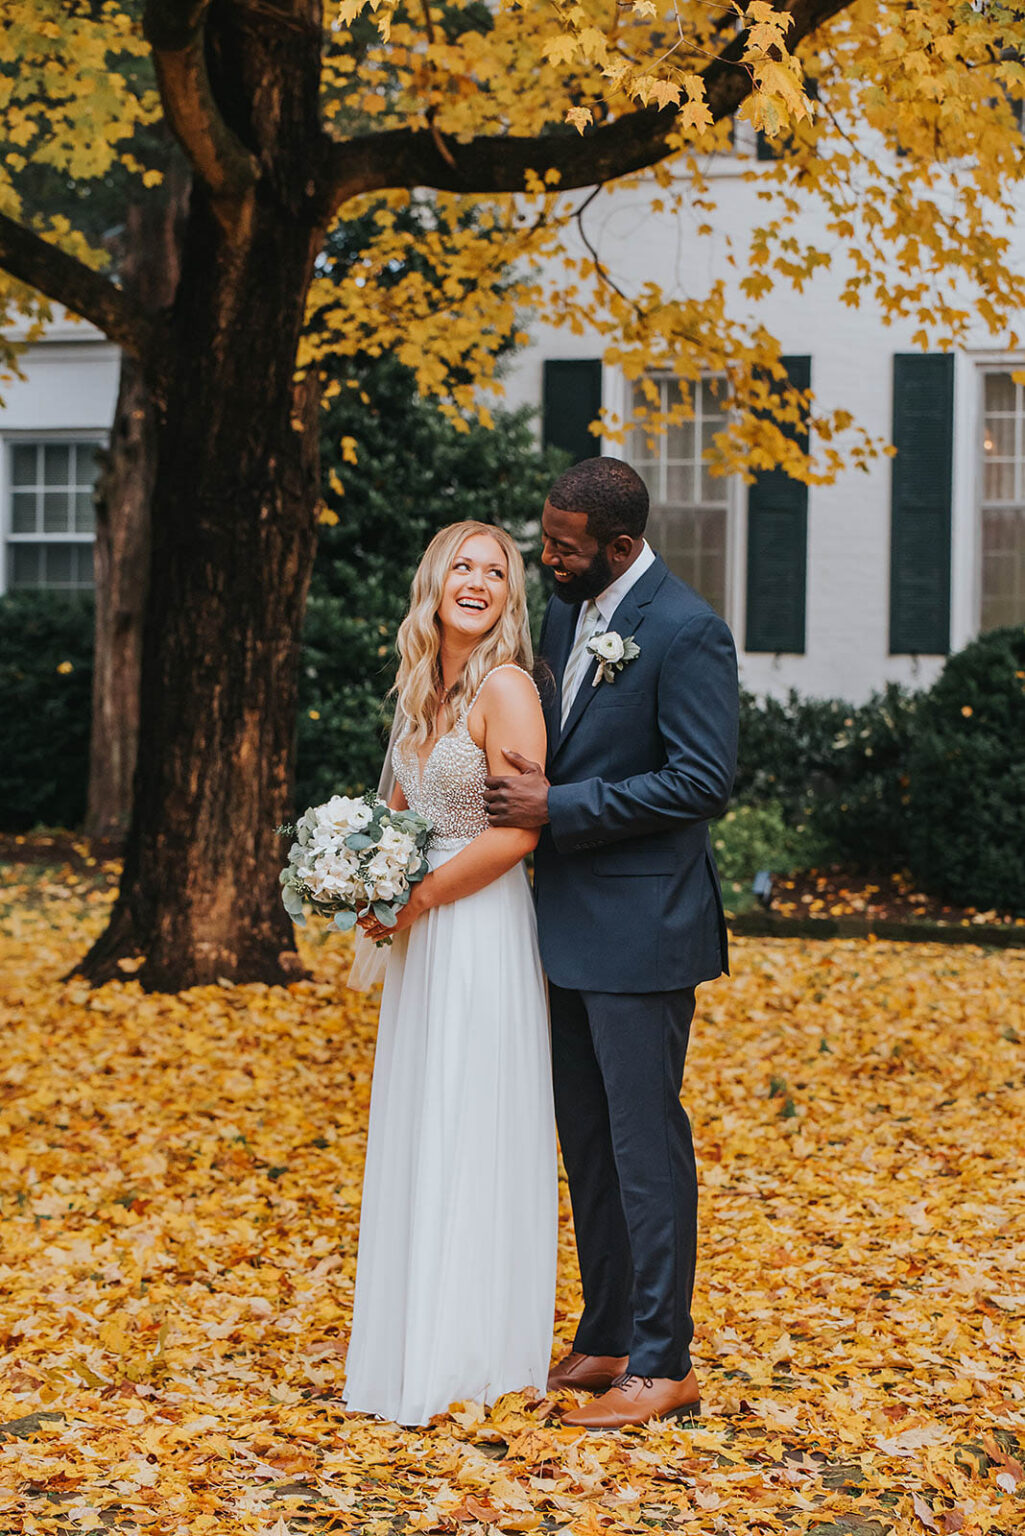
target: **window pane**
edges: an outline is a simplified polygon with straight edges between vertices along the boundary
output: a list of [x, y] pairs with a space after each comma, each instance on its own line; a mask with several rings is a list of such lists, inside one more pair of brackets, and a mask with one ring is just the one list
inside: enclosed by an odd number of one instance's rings
[[724, 408], [723, 400], [716, 393], [713, 381], [707, 379], [702, 381], [701, 390], [701, 403], [702, 415], [706, 417], [722, 417]]
[[95, 531], [95, 508], [91, 491], [80, 490], [75, 495], [75, 508], [74, 525], [75, 531], [82, 533], [91, 533]]
[[985, 407], [987, 411], [997, 411], [1014, 412], [1016, 405], [1016, 388], [1010, 373], [987, 373], [985, 377]]
[[49, 533], [68, 532], [70, 525], [70, 498], [68, 492], [44, 492], [43, 497], [43, 531]]
[[13, 491], [11, 497], [11, 532], [16, 533], [37, 532], [37, 493], [33, 491]]
[[662, 380], [663, 397], [666, 409], [672, 409], [681, 405], [687, 412], [692, 414], [694, 410], [694, 387], [685, 385], [683, 381], [675, 379]]
[[727, 482], [725, 477], [712, 475], [707, 465], [704, 465], [701, 470], [701, 501], [708, 505], [722, 504], [726, 502], [727, 496]]
[[981, 629], [986, 630], [1005, 625], [1016, 625], [1025, 622], [1025, 509], [1017, 507], [984, 511], [982, 525], [982, 588]]
[[692, 419], [676, 425], [669, 426], [666, 433], [666, 455], [669, 460], [692, 460], [695, 452], [695, 425]]
[[80, 487], [91, 487], [95, 484], [99, 471], [98, 453], [99, 445], [92, 443], [80, 443], [74, 446], [74, 484]]
[[11, 457], [11, 480], [13, 485], [33, 485], [37, 483], [37, 450], [35, 444], [17, 444], [12, 446]]
[[75, 586], [82, 589], [90, 589], [94, 586], [93, 563], [94, 546], [89, 543], [72, 546], [74, 557], [72, 562], [73, 578]]
[[659, 467], [657, 463], [649, 462], [635, 462], [633, 466], [646, 485], [650, 497], [658, 496]]
[[44, 546], [44, 567], [45, 581], [48, 586], [65, 586], [71, 584], [73, 572], [74, 545], [55, 543]]
[[1011, 417], [996, 417], [986, 419], [984, 438], [984, 450], [987, 456], [991, 455], [996, 458], [1006, 458], [1015, 456], [1015, 419]]
[[666, 502], [671, 503], [692, 503], [697, 499], [696, 488], [696, 476], [694, 467], [690, 463], [683, 465], [667, 465], [666, 482]]
[[12, 587], [33, 587], [41, 584], [42, 576], [42, 546], [33, 544], [14, 544], [9, 547], [10, 567], [10, 583]]
[[67, 485], [70, 481], [70, 448], [68, 444], [48, 443], [44, 445], [44, 483], [50, 486]]
[[632, 387], [632, 410], [636, 411], [639, 409], [651, 409], [652, 404], [642, 382], [637, 380]]
[[988, 501], [1012, 501], [1015, 497], [1015, 463], [1010, 461], [988, 461], [984, 467], [984, 498]]

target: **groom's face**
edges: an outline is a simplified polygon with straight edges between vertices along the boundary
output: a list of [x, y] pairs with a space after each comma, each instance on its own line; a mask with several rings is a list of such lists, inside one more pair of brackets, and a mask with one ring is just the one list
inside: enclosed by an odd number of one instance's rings
[[567, 603], [574, 604], [596, 598], [616, 577], [606, 548], [600, 545], [587, 531], [587, 515], [555, 508], [546, 501], [542, 516], [543, 541], [542, 561], [553, 573], [556, 594]]

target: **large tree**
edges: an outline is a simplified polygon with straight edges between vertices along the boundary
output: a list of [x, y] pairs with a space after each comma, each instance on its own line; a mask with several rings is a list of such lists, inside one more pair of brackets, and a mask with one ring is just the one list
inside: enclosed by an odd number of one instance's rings
[[[672, 202], [683, 176], [702, 198], [700, 161], [739, 111], [782, 146], [770, 216], [753, 245], [747, 292], [754, 297], [776, 275], [800, 283], [829, 256], [796, 240], [791, 227], [806, 194], [826, 202], [831, 235], [852, 257], [851, 302], [866, 288], [892, 313], [915, 313], [953, 339], [973, 308], [1000, 331], [1025, 296], [999, 232], [1021, 153], [1009, 97], [1020, 96], [1022, 23], [1014, 6], [855, 0], [762, 0], [718, 6], [680, 0], [664, 15], [653, 0], [484, 4], [339, 0], [148, 0], [140, 29], [130, 4], [7, 0], [2, 81], [7, 173], [0, 170], [0, 263], [13, 280], [12, 302], [30, 305], [24, 284], [91, 321], [135, 359], [155, 414], [149, 594], [143, 643], [140, 746], [122, 889], [108, 928], [82, 966], [96, 980], [141, 954], [144, 985], [168, 989], [221, 977], [280, 981], [295, 972], [291, 929], [277, 899], [275, 826], [289, 811], [298, 638], [314, 548], [319, 473], [316, 453], [320, 350], [393, 349], [429, 390], [462, 359], [464, 381], [449, 392], [453, 412], [474, 409], [522, 303], [568, 325], [598, 324], [628, 375], [665, 361], [691, 379], [710, 368], [723, 375], [738, 426], [719, 448], [723, 464], [780, 461], [800, 475], [834, 471], [842, 414], [813, 416], [825, 460], [812, 465], [784, 427], [804, 405], [780, 385], [779, 350], [767, 329], [732, 318], [722, 284], [703, 295], [619, 291], [595, 253], [577, 257], [572, 281], [545, 292], [530, 272], [529, 257], [552, 254], [580, 205], [565, 194], [648, 172], [654, 196]], [[193, 183], [173, 300], [162, 306], [101, 274], [76, 230], [26, 207], [13, 179], [34, 158], [85, 178], [130, 155], [131, 134], [161, 115], [190, 163]], [[333, 337], [304, 338], [310, 299], [324, 309], [318, 257], [334, 222], [366, 213], [371, 198], [376, 236], [333, 303]], [[380, 280], [409, 249], [398, 208], [428, 194], [441, 212], [430, 261], [397, 286]], [[972, 279], [971, 304], [937, 290], [940, 274]], [[519, 289], [491, 279], [517, 257], [526, 259]], [[809, 117], [803, 70], [814, 76], [819, 108]]]

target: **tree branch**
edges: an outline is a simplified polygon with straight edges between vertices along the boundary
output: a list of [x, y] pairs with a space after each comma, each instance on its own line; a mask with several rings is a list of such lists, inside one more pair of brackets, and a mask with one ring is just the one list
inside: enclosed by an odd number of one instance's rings
[[[670, 154], [669, 140], [679, 108], [641, 108], [582, 135], [561, 130], [530, 137], [482, 135], [465, 143], [450, 140], [443, 155], [431, 130], [397, 129], [343, 141], [325, 135], [321, 144], [320, 180], [330, 213], [350, 198], [376, 190], [423, 187], [468, 194], [522, 192], [528, 170], [543, 178], [548, 170], [558, 171], [560, 190], [599, 184], [648, 168]], [[703, 72], [709, 109], [715, 122], [733, 115], [752, 89], [751, 71], [740, 63], [746, 44], [746, 32], [735, 35]], [[788, 11], [793, 18], [786, 42], [791, 49], [823, 23], [848, 8], [854, 0], [777, 0], [776, 9]]]
[[205, 184], [215, 202], [240, 202], [258, 179], [259, 169], [256, 159], [224, 121], [215, 99], [207, 69], [204, 41], [204, 22], [210, 0], [146, 0], [143, 22], [144, 33], [151, 47], [165, 117], [199, 178]]
[[97, 327], [112, 341], [140, 360], [145, 360], [155, 329], [153, 317], [133, 302], [108, 279], [18, 222], [0, 212], [0, 266], [19, 281], [39, 291]]

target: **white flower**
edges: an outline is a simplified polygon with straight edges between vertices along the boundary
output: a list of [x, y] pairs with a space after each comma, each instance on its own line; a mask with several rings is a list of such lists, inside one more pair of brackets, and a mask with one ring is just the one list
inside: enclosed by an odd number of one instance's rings
[[393, 827], [385, 827], [379, 840], [378, 847], [381, 851], [394, 855], [399, 858], [405, 863], [409, 858], [415, 846], [414, 839], [400, 829]]
[[589, 649], [598, 657], [607, 662], [616, 663], [624, 659], [625, 649], [622, 637], [614, 631], [608, 631], [593, 638], [589, 644]]
[[311, 890], [319, 896], [345, 898], [351, 895], [355, 887], [354, 879], [358, 870], [358, 858], [346, 850], [338, 854], [327, 854], [318, 861], [306, 878]]
[[319, 809], [319, 827], [330, 830], [342, 838], [366, 827], [372, 818], [372, 810], [363, 800], [345, 796], [335, 795]]

